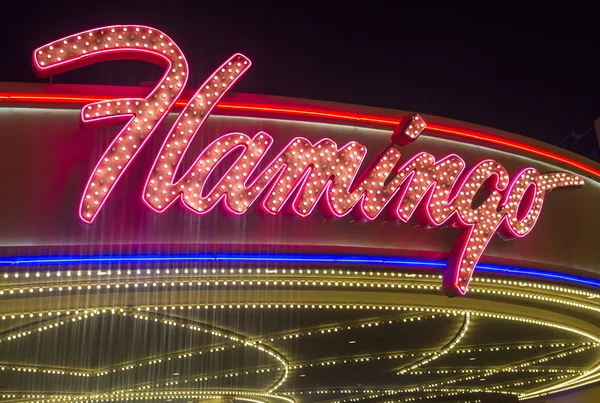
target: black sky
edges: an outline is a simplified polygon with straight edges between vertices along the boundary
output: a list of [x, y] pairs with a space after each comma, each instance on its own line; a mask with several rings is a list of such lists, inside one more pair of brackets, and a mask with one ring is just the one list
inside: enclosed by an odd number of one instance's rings
[[[478, 8], [447, 3], [443, 6], [406, 4], [399, 1], [295, 2], [255, 2], [150, 1], [49, 2], [24, 1], [4, 3], [2, 35], [6, 47], [0, 69], [0, 81], [37, 81], [31, 70], [31, 50], [63, 36], [104, 25], [137, 23], [156, 27], [170, 35], [186, 54], [191, 70], [188, 86], [194, 89], [216, 66], [233, 53], [242, 52], [253, 61], [253, 68], [236, 86], [235, 91], [317, 99], [409, 110], [454, 118], [515, 132], [555, 144], [570, 132], [585, 132], [600, 115], [600, 11], [563, 2], [562, 8], [551, 8], [549, 1], [538, 7], [501, 3]], [[55, 76], [54, 82], [136, 85], [160, 74], [153, 67], [135, 62], [110, 62]], [[596, 143], [596, 137], [592, 131], [585, 145], [576, 150], [586, 155]]]

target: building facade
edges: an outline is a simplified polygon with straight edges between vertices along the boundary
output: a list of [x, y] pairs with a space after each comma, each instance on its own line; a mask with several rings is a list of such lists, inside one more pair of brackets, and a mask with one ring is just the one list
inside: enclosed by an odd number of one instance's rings
[[145, 27], [119, 25], [77, 34], [34, 50], [34, 69], [44, 76], [109, 58], [137, 58], [165, 65], [165, 75], [155, 88], [6, 83], [0, 87], [1, 169], [5, 192], [0, 203], [0, 302], [0, 396], [4, 402], [89, 402], [135, 400], [191, 401], [215, 399], [259, 402], [368, 402], [451, 401], [464, 402], [559, 401], [594, 394], [593, 384], [600, 376], [599, 235], [600, 164], [525, 137], [458, 121], [402, 111], [228, 92], [252, 64], [239, 53], [224, 62], [196, 92], [186, 90], [187, 64], [181, 51], [164, 33]]

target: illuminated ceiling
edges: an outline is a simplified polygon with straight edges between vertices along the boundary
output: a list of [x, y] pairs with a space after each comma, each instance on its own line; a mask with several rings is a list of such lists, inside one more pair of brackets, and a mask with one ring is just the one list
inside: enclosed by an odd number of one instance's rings
[[569, 286], [476, 277], [466, 297], [450, 299], [442, 295], [439, 274], [342, 268], [233, 266], [127, 267], [104, 267], [4, 270], [0, 324], [1, 394], [3, 402], [121, 401], [125, 399], [175, 401], [230, 398], [274, 402], [282, 401], [351, 403], [360, 401], [373, 402], [443, 401], [441, 395], [460, 401], [496, 402], [535, 396], [554, 386], [560, 389], [587, 381], [586, 375], [600, 360], [598, 329], [582, 319], [592, 320], [600, 308], [596, 301], [600, 294]]

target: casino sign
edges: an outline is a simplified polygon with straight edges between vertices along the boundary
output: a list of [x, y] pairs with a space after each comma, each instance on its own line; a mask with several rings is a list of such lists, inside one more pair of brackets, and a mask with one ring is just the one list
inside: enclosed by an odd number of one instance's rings
[[148, 27], [129, 25], [93, 29], [51, 42], [33, 51], [34, 70], [41, 78], [108, 60], [139, 60], [161, 65], [165, 73], [153, 88], [78, 85], [5, 83], [0, 87], [0, 123], [5, 143], [0, 160], [6, 193], [0, 204], [2, 286], [0, 290], [0, 352], [5, 381], [0, 381], [3, 401], [52, 402], [138, 400], [242, 400], [258, 402], [457, 401], [497, 402], [536, 398], [590, 384], [600, 377], [599, 278], [597, 236], [600, 169], [595, 163], [531, 139], [440, 117], [323, 102], [233, 93], [229, 89], [250, 70], [251, 60], [240, 53], [229, 58], [194, 92], [186, 91], [189, 69], [182, 50], [164, 32]]

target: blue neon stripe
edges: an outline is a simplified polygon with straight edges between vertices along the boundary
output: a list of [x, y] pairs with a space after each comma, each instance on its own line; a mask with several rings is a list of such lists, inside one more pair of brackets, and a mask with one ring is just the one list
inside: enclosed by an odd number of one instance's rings
[[[176, 255], [168, 254], [143, 254], [138, 255], [54, 256], [40, 256], [6, 257], [0, 258], [0, 266], [37, 266], [89, 264], [132, 263], [157, 262], [253, 262], [276, 263], [325, 263], [377, 265], [396, 267], [419, 267], [437, 269], [442, 269], [446, 267], [446, 262], [442, 260], [379, 256], [355, 255], [292, 254], [180, 254]], [[485, 264], [477, 264], [477, 271], [485, 273], [508, 274], [512, 275], [562, 281], [600, 288], [600, 280], [592, 279], [528, 268], [509, 266]]]

